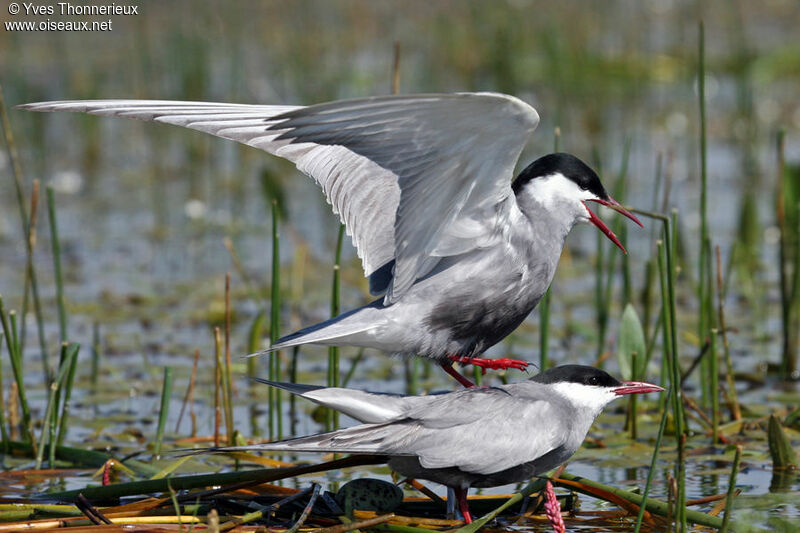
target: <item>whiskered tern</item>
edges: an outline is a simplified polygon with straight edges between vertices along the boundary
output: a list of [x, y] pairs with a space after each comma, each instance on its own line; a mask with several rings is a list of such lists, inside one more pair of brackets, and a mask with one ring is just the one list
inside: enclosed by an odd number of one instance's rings
[[494, 93], [458, 93], [384, 96], [331, 102], [306, 107], [170, 101], [112, 100], [46, 102], [19, 106], [32, 111], [73, 111], [170, 123], [250, 145], [289, 160], [317, 182], [352, 238], [373, 294], [381, 296], [369, 304], [285, 336], [262, 353], [302, 344], [343, 345], [374, 348], [393, 354], [431, 358], [467, 387], [472, 384], [452, 367], [452, 361], [489, 368], [525, 368], [528, 363], [512, 359], [489, 359], [478, 357], [517, 328], [543, 297], [553, 278], [567, 234], [576, 223], [592, 223], [624, 251], [619, 239], [589, 207], [591, 202], [610, 207], [641, 225], [637, 219], [608, 194], [595, 172], [575, 156], [564, 153], [547, 154], [529, 165], [512, 181], [515, 164], [540, 118], [534, 108], [515, 97]]

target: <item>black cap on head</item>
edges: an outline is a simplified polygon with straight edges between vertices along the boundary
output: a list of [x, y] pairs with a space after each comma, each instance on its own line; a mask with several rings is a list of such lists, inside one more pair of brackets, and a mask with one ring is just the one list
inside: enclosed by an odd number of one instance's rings
[[622, 386], [622, 383], [604, 371], [593, 367], [581, 365], [562, 365], [543, 372], [529, 379], [532, 381], [547, 384], [552, 384], [562, 382], [567, 382], [593, 386], [608, 387], [617, 387]]
[[607, 201], [608, 196], [598, 176], [591, 168], [578, 158], [568, 153], [552, 153], [538, 159], [526, 167], [512, 183], [512, 189], [516, 195], [531, 180], [538, 177], [542, 177], [559, 173], [574, 182], [583, 190], [586, 190]]

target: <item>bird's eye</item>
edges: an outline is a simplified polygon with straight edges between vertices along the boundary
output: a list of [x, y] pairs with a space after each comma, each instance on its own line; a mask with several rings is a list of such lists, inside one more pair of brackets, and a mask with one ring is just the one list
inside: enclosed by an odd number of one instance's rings
[[588, 384], [591, 385], [597, 385], [598, 383], [598, 378], [595, 376], [593, 376], [588, 379]]

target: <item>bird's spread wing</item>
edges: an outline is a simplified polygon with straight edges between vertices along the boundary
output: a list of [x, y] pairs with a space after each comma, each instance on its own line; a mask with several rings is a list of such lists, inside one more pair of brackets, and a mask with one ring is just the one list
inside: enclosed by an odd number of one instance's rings
[[306, 107], [164, 101], [112, 100], [48, 102], [19, 106], [34, 111], [70, 111], [135, 118], [179, 125], [253, 146], [294, 162], [299, 169], [317, 181], [335, 211], [347, 227], [368, 276], [394, 259], [393, 276], [379, 285], [387, 285], [386, 304], [398, 299], [417, 279], [429, 272], [441, 257], [462, 253], [489, 244], [507, 221], [513, 168], [523, 147], [539, 120], [535, 109], [513, 97], [489, 93], [459, 94], [391, 96], [333, 102]]
[[443, 256], [455, 255], [489, 244], [506, 222], [508, 214], [503, 201], [513, 196], [510, 185], [514, 166], [530, 134], [538, 123], [538, 115], [532, 107], [511, 96], [487, 93], [393, 96], [342, 101], [316, 105], [291, 111], [277, 118], [284, 120], [274, 127], [286, 129], [281, 139], [327, 145], [341, 145], [390, 171], [396, 178], [400, 193], [394, 220], [394, 261], [393, 278], [387, 290], [386, 303], [394, 302], [419, 278], [431, 270]]

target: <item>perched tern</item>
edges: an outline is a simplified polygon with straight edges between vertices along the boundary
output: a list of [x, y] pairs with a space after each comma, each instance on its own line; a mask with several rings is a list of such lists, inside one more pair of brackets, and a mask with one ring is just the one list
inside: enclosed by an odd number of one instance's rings
[[26, 104], [18, 107], [33, 111], [68, 111], [134, 118], [178, 125], [247, 144], [289, 160], [321, 186], [330, 205], [344, 223], [360, 257], [372, 294], [382, 296], [369, 304], [285, 336], [262, 353], [302, 344], [345, 345], [374, 348], [393, 354], [432, 358], [465, 386], [473, 385], [452, 367], [452, 361], [489, 368], [525, 368], [528, 363], [511, 359], [488, 359], [477, 357], [516, 329], [543, 297], [553, 278], [567, 234], [576, 223], [592, 223], [624, 251], [620, 241], [589, 207], [590, 201], [612, 208], [641, 225], [637, 218], [609, 195], [595, 172], [575, 156], [564, 153], [547, 154], [529, 165], [512, 181], [515, 164], [540, 118], [534, 108], [515, 97], [494, 93], [461, 93], [381, 96], [304, 106], [251, 105], [199, 102], [124, 100], [63, 101]]
[[389, 466], [404, 476], [429, 480], [453, 488], [465, 521], [471, 522], [466, 496], [470, 487], [489, 487], [524, 481], [555, 468], [569, 459], [578, 449], [595, 419], [606, 405], [621, 395], [664, 391], [660, 386], [642, 382], [619, 381], [602, 370], [582, 365], [563, 365], [543, 372], [525, 381], [496, 387], [463, 389], [453, 392], [423, 396], [409, 396], [366, 392], [352, 389], [319, 387], [259, 380], [345, 414], [360, 421], [361, 425], [322, 434], [250, 446], [218, 448], [199, 452], [270, 450], [298, 452], [330, 452], [385, 455], [389, 457]]

